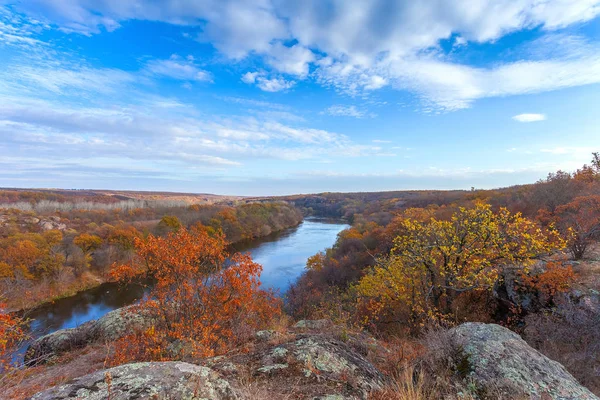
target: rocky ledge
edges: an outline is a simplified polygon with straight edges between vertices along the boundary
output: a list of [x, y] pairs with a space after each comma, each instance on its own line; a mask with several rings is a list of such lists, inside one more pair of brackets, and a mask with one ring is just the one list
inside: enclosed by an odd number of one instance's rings
[[187, 363], [179, 362], [148, 362], [124, 365], [106, 370], [93, 373], [76, 379], [72, 382], [34, 395], [31, 400], [85, 399], [96, 400], [163, 399], [178, 399], [233, 400], [238, 398], [227, 381], [221, 379], [217, 373], [208, 368]]
[[[366, 357], [388, 351], [368, 335], [353, 336], [336, 333], [336, 327], [325, 321], [302, 321], [286, 332], [260, 331], [242, 352], [206, 359], [185, 358], [185, 362], [162, 362], [129, 364], [87, 375], [62, 386], [38, 393], [33, 400], [68, 399], [206, 399], [267, 399], [286, 398], [319, 400], [368, 399], [369, 393], [386, 385], [388, 379]], [[463, 386], [472, 388], [474, 398], [497, 398], [583, 400], [600, 400], [577, 382], [562, 365], [549, 359], [529, 346], [516, 333], [495, 324], [466, 323], [447, 332], [456, 351], [452, 352], [457, 369], [450, 374]]]
[[78, 348], [84, 347], [92, 343], [99, 341], [113, 341], [121, 337], [138, 329], [143, 329], [147, 328], [151, 325], [151, 321], [139, 313], [136, 306], [130, 306], [111, 311], [97, 320], [89, 321], [75, 328], [63, 329], [41, 337], [34, 341], [29, 347], [26, 352], [24, 361], [28, 365], [45, 362], [57, 355]]

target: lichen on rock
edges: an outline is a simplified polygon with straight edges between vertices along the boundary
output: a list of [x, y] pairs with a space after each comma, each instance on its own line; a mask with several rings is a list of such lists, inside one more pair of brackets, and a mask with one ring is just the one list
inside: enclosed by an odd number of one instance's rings
[[577, 382], [573, 376], [559, 363], [548, 358], [529, 346], [519, 335], [506, 328], [494, 324], [474, 323], [465, 323], [449, 331], [462, 349], [464, 360], [458, 360], [457, 364], [463, 365], [465, 370], [461, 372], [477, 386], [477, 390], [483, 392], [499, 392], [508, 398], [519, 398], [569, 400], [599, 400], [596, 396]]
[[130, 306], [111, 311], [97, 320], [89, 321], [75, 328], [62, 329], [36, 339], [29, 347], [26, 352], [24, 360], [26, 364], [33, 364], [47, 361], [54, 356], [77, 348], [83, 347], [91, 343], [101, 341], [113, 341], [123, 336], [136, 330], [145, 329], [152, 325], [152, 319], [148, 316], [142, 314], [137, 306]]
[[206, 367], [180, 362], [147, 362], [141, 363], [128, 364], [106, 370], [102, 370], [76, 379], [71, 382], [34, 395], [31, 400], [50, 400], [73, 399], [104, 400], [109, 398], [113, 400], [140, 399], [201, 400], [235, 400], [239, 398], [230, 386], [228, 382], [220, 378], [216, 372]]

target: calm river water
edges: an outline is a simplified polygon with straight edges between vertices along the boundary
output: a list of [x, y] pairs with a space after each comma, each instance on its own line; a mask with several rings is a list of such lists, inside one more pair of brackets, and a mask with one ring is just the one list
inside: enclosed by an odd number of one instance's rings
[[[339, 232], [349, 226], [340, 222], [316, 219], [306, 219], [299, 226], [256, 240], [235, 245], [235, 250], [245, 252], [249, 251], [255, 261], [263, 265], [262, 286], [277, 289], [282, 294], [288, 289], [290, 284], [303, 272], [307, 258], [322, 250], [333, 245]], [[34, 338], [59, 329], [75, 327], [90, 320], [97, 319], [112, 310], [134, 303], [144, 295], [144, 289], [140, 286], [131, 285], [124, 287], [112, 283], [108, 283], [98, 287], [58, 301], [37, 309], [27, 316], [33, 320], [31, 326]]]

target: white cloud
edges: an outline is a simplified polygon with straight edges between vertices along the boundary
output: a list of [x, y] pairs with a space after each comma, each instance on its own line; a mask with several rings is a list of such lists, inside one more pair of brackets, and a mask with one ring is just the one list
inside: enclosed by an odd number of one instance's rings
[[248, 72], [243, 75], [241, 79], [243, 83], [250, 84], [255, 84], [260, 89], [267, 92], [276, 92], [289, 89], [294, 86], [295, 82], [293, 81], [289, 81], [281, 77], [268, 78], [266, 72], [262, 71], [257, 71], [255, 72]]
[[516, 115], [511, 118], [519, 122], [534, 122], [546, 120], [546, 115], [542, 114], [530, 113], [525, 113], [517, 115]]
[[264, 91], [271, 92], [276, 92], [289, 89], [294, 86], [295, 82], [293, 81], [288, 81], [283, 78], [274, 78], [270, 79], [263, 77], [259, 77], [256, 79], [257, 87]]
[[382, 77], [377, 75], [374, 75], [369, 77], [369, 81], [364, 87], [365, 90], [374, 90], [379, 89], [387, 85], [388, 83], [386, 79]]
[[269, 49], [269, 55], [267, 58], [267, 62], [277, 70], [281, 72], [300, 77], [306, 77], [309, 72], [309, 64], [313, 62], [316, 58], [312, 51], [298, 44], [288, 47], [280, 43], [276, 43]]
[[356, 106], [352, 105], [348, 106], [340, 105], [333, 105], [329, 107], [323, 112], [332, 116], [338, 116], [360, 118], [369, 117], [373, 117], [376, 115], [367, 113], [365, 111], [359, 110]]
[[[263, 91], [278, 91], [288, 89], [295, 83], [283, 74], [303, 79], [314, 75], [318, 82], [352, 94], [389, 87], [415, 93], [436, 109], [454, 110], [468, 107], [477, 99], [548, 91], [600, 82], [600, 50], [596, 44], [590, 45], [576, 41], [567, 42], [571, 52], [542, 50], [543, 58], [534, 52], [518, 57], [521, 61], [497, 62], [488, 67], [475, 67], [458, 63], [440, 49], [440, 41], [455, 37], [453, 46], [465, 46], [471, 43], [492, 43], [509, 33], [536, 28], [546, 36], [559, 29], [596, 18], [600, 13], [600, 0], [454, 0], [419, 2], [404, 0], [361, 1], [309, 0], [300, 3], [292, 0], [209, 0], [200, 2], [192, 0], [128, 0], [91, 2], [87, 0], [33, 0], [16, 4], [17, 9], [59, 25], [64, 29], [88, 34], [117, 29], [122, 22], [134, 19], [166, 22], [201, 29], [200, 40], [209, 42], [222, 54], [231, 59], [239, 60], [249, 56], [261, 56], [272, 70], [262, 74], [248, 73], [242, 78], [245, 83], [255, 83]], [[563, 48], [554, 37], [541, 46], [548, 49]]]
[[250, 51], [267, 51], [273, 39], [295, 38], [304, 46], [314, 46], [336, 57], [342, 53], [357, 61], [371, 59], [383, 52], [390, 52], [392, 56], [404, 54], [409, 50], [425, 48], [435, 45], [440, 38], [447, 38], [455, 31], [468, 40], [481, 42], [492, 41], [509, 32], [540, 26], [547, 30], [562, 28], [571, 24], [590, 20], [600, 13], [598, 0], [561, 1], [517, 0], [454, 0], [418, 3], [408, 0], [391, 0], [376, 2], [307, 0], [301, 3], [290, 0], [269, 1], [263, 0], [209, 0], [200, 2], [193, 0], [131, 0], [90, 2], [86, 0], [33, 0], [16, 4], [17, 8], [28, 12], [42, 19], [48, 19], [67, 29], [88, 34], [100, 32], [100, 26], [110, 30], [117, 29], [122, 21], [134, 19], [155, 20], [182, 25], [204, 25], [202, 38], [208, 40], [224, 53], [235, 58], [243, 57]]
[[248, 72], [244, 74], [241, 79], [244, 83], [251, 84], [255, 83], [256, 81], [257, 76], [261, 73], [258, 72]]
[[54, 61], [52, 65], [44, 66], [42, 61], [39, 65], [27, 62], [22, 65], [15, 65], [9, 70], [0, 71], [1, 80], [6, 84], [11, 83], [14, 88], [19, 88], [18, 93], [27, 92], [38, 93], [41, 89], [59, 94], [79, 92], [81, 91], [99, 93], [112, 93], [118, 88], [132, 83], [136, 80], [135, 76], [122, 70], [105, 68], [93, 68], [72, 63]]
[[146, 68], [152, 74], [160, 76], [167, 77], [178, 80], [193, 81], [213, 81], [210, 73], [197, 67], [194, 63], [194, 59], [189, 57], [185, 60], [184, 60], [174, 54], [169, 60], [152, 60], [147, 63]]
[[252, 99], [238, 97], [224, 96], [220, 96], [219, 99], [232, 103], [239, 104], [251, 107], [262, 108], [267, 108], [277, 110], [286, 110], [290, 107], [283, 104], [264, 101], [260, 100]]
[[167, 99], [154, 98], [149, 101], [144, 100], [149, 96], [143, 92], [138, 94], [143, 100], [137, 104], [130, 102], [125, 105], [119, 104], [112, 95], [100, 96], [95, 103], [106, 102], [106, 106], [85, 107], [77, 103], [67, 104], [60, 101], [0, 95], [0, 135], [10, 154], [0, 146], [0, 156], [24, 154], [41, 160], [70, 159], [72, 154], [91, 160], [110, 157], [114, 162], [123, 163], [128, 159], [148, 163], [163, 171], [169, 166], [178, 165], [185, 171], [199, 164], [212, 168], [234, 168], [247, 162], [264, 159], [302, 160], [307, 159], [318, 160], [331, 156], [350, 157], [381, 153], [376, 146], [357, 145], [343, 134], [279, 122], [278, 119], [290, 119], [277, 114], [258, 114], [254, 117], [202, 115], [192, 106]]

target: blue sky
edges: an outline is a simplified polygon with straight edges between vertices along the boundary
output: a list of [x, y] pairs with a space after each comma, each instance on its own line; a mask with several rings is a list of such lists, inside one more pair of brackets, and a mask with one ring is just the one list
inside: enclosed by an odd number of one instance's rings
[[0, 0], [0, 186], [157, 190], [247, 195], [415, 189], [491, 188], [534, 181], [557, 169], [573, 170], [591, 159], [591, 152], [600, 150], [600, 0], [443, 0], [418, 2], [406, 0], [307, 0], [300, 2], [285, 0]]

